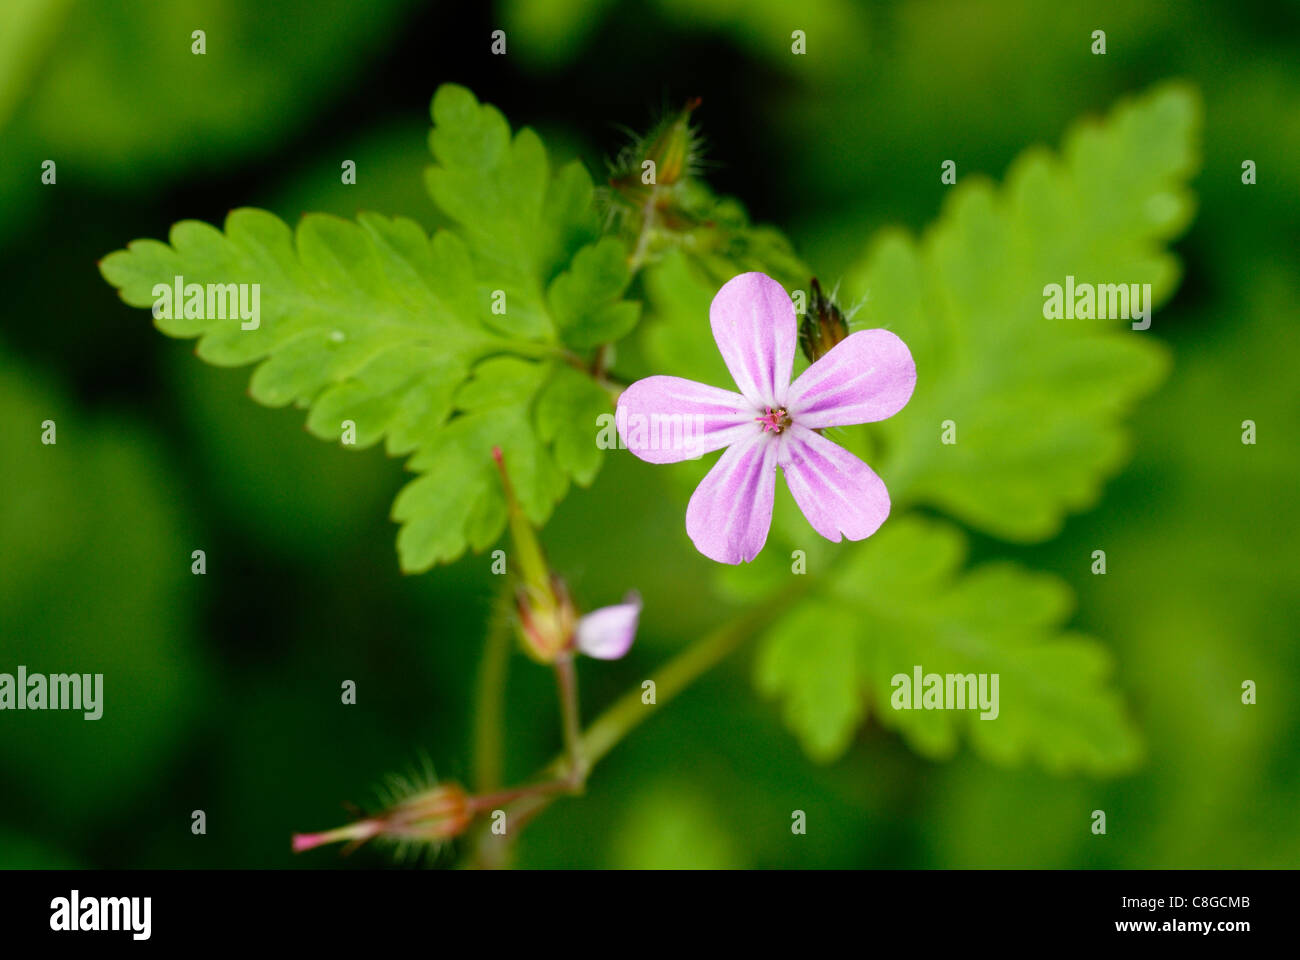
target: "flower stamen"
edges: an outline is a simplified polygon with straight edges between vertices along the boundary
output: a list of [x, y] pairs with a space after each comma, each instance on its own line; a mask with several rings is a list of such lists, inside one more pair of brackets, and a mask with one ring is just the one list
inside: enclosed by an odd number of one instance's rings
[[763, 415], [755, 418], [755, 422], [759, 423], [764, 433], [770, 432], [774, 435], [778, 435], [791, 424], [792, 420], [785, 408], [766, 407]]

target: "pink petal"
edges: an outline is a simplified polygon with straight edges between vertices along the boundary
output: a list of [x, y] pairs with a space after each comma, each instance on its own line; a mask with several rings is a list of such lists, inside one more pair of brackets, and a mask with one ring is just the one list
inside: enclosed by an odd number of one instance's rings
[[766, 540], [771, 522], [774, 499], [777, 441], [755, 428], [753, 433], [730, 446], [701, 482], [692, 496], [686, 514], [686, 527], [688, 534], [700, 552], [715, 561], [731, 564], [750, 561], [760, 552]]
[[650, 463], [669, 463], [693, 458], [729, 445], [740, 435], [755, 429], [754, 422], [757, 411], [739, 394], [678, 377], [654, 376], [634, 382], [618, 399], [615, 423], [623, 443], [638, 457]]
[[786, 409], [796, 423], [813, 429], [878, 421], [890, 417], [903, 408], [911, 397], [916, 381], [915, 363], [906, 344], [891, 332], [880, 328], [851, 334], [808, 368], [791, 386], [786, 398]]
[[884, 483], [866, 463], [845, 449], [806, 427], [795, 424], [783, 434], [779, 461], [794, 499], [813, 528], [821, 535], [834, 542], [840, 542], [842, 534], [850, 540], [861, 540], [873, 535], [890, 513], [890, 499]]
[[630, 593], [623, 604], [600, 608], [580, 618], [576, 626], [576, 643], [581, 652], [594, 658], [610, 660], [620, 658], [628, 652], [635, 637], [642, 605], [640, 598], [636, 593]]
[[779, 283], [762, 273], [750, 272], [733, 277], [716, 294], [710, 308], [710, 320], [715, 341], [741, 393], [756, 406], [781, 407], [789, 386], [795, 348], [797, 323], [792, 302]]

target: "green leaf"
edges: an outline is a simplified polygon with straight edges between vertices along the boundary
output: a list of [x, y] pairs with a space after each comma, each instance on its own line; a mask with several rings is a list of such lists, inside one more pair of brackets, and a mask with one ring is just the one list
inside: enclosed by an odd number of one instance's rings
[[551, 175], [541, 141], [527, 128], [513, 137], [500, 114], [461, 88], [446, 86], [434, 97], [431, 146], [439, 163], [427, 173], [430, 190], [455, 228], [429, 235], [414, 221], [362, 213], [355, 223], [328, 215], [308, 214], [294, 231], [270, 213], [245, 208], [230, 213], [223, 231], [192, 220], [174, 225], [167, 244], [144, 239], [106, 257], [100, 270], [131, 306], [150, 307], [180, 276], [188, 284], [256, 284], [260, 295], [260, 323], [248, 330], [237, 311], [179, 310], [155, 322], [169, 336], [198, 338], [197, 354], [221, 367], [257, 363], [249, 393], [262, 405], [310, 408], [306, 426], [317, 436], [364, 449], [383, 440], [390, 456], [411, 456], [407, 467], [423, 475], [404, 488], [394, 504], [402, 569], [414, 572], [491, 544], [505, 527], [504, 497], [490, 455], [500, 445], [522, 506], [534, 524], [544, 523], [572, 480], [589, 485], [600, 466], [596, 418], [611, 407], [605, 390], [571, 366], [579, 359], [558, 340], [562, 333], [584, 348], [623, 335], [636, 323], [637, 305], [620, 300], [628, 282], [624, 251], [616, 239], [593, 243], [596, 221], [590, 179], [578, 164]]
[[407, 466], [423, 475], [402, 489], [393, 506], [393, 518], [404, 525], [397, 542], [405, 569], [424, 569], [441, 559], [459, 554], [465, 543], [480, 551], [498, 539], [506, 520], [506, 508], [491, 456], [492, 447], [500, 446], [522, 508], [534, 523], [540, 524], [567, 489], [567, 479], [538, 435], [528, 403], [558, 367], [504, 356], [485, 362], [460, 392], [456, 404], [459, 415], [420, 449]]
[[610, 399], [608, 394], [588, 377], [571, 368], [560, 366], [551, 381], [539, 395], [537, 410], [537, 423], [542, 439], [552, 445], [557, 465], [584, 486], [592, 481], [600, 464], [600, 449], [593, 441], [600, 417], [610, 412]]
[[[973, 526], [1008, 540], [1040, 540], [1057, 532], [1066, 513], [1095, 503], [1104, 479], [1118, 470], [1128, 453], [1122, 420], [1138, 398], [1154, 389], [1169, 369], [1167, 352], [1155, 337], [1164, 317], [1155, 311], [1150, 331], [1133, 330], [1126, 320], [1045, 320], [1044, 287], [1072, 276], [1080, 283], [1149, 283], [1157, 307], [1170, 296], [1180, 274], [1176, 260], [1164, 247], [1192, 218], [1193, 201], [1184, 185], [1196, 167], [1199, 102], [1189, 89], [1171, 84], [1116, 107], [1105, 121], [1078, 125], [1067, 138], [1062, 158], [1036, 148], [1018, 158], [1000, 190], [973, 176], [955, 187], [942, 217], [918, 242], [894, 230], [877, 238], [864, 262], [846, 280], [847, 299], [866, 298], [854, 326], [890, 328], [909, 344], [918, 365], [918, 387], [907, 409], [878, 427], [893, 455], [882, 470], [896, 503], [907, 500], [935, 505]], [[944, 421], [955, 424], [956, 443], [940, 442]]]
[[843, 753], [865, 714], [866, 703], [862, 691], [858, 627], [850, 608], [819, 599], [810, 599], [795, 607], [764, 635], [757, 667], [757, 686], [766, 695], [782, 698], [786, 723], [798, 734], [809, 756], [822, 761], [831, 761]]
[[270, 407], [315, 404], [309, 426], [318, 436], [338, 440], [344, 416], [356, 420], [358, 446], [367, 446], [386, 434], [391, 455], [410, 453], [426, 433], [437, 428], [450, 416], [453, 391], [475, 362], [496, 352], [529, 347], [498, 337], [475, 320], [486, 311], [474, 302], [473, 276], [465, 246], [453, 233], [438, 233], [432, 240], [412, 221], [362, 214], [357, 224], [326, 215], [306, 215], [295, 234], [281, 220], [263, 211], [242, 208], [228, 215], [224, 232], [195, 221], [180, 222], [170, 231], [170, 245], [143, 239], [103, 259], [100, 270], [130, 306], [152, 306], [156, 284], [171, 285], [179, 275], [188, 284], [259, 284], [260, 322], [256, 329], [244, 330], [238, 313], [228, 318], [158, 317], [156, 326], [171, 337], [199, 337], [197, 354], [219, 367], [261, 362], [250, 385], [253, 398]]
[[[1003, 766], [1035, 761], [1054, 773], [1116, 774], [1132, 767], [1140, 757], [1140, 745], [1116, 692], [1105, 684], [1112, 665], [1105, 649], [1093, 639], [1063, 630], [1073, 598], [1060, 580], [1006, 563], [988, 563], [962, 573], [966, 538], [952, 525], [914, 516], [891, 521], [868, 543], [855, 547], [851, 558], [763, 635], [757, 665], [759, 689], [783, 702], [786, 719], [811, 757], [824, 761], [840, 756], [868, 712], [882, 726], [898, 732], [916, 751], [933, 758], [951, 757], [962, 733], [980, 755]], [[979, 709], [894, 709], [894, 676], [912, 677], [918, 665], [926, 675], [998, 675], [997, 717], [983, 718]]]
[[571, 268], [554, 279], [547, 293], [552, 313], [558, 322], [563, 340], [579, 350], [622, 339], [635, 327], [639, 316], [639, 305], [621, 299], [631, 279], [624, 246], [617, 238], [607, 237], [597, 243], [583, 248], [574, 258]]
[[434, 126], [428, 141], [437, 163], [426, 171], [426, 184], [435, 203], [458, 225], [473, 255], [485, 301], [496, 290], [505, 292], [506, 314], [490, 314], [488, 320], [507, 332], [534, 338], [554, 337], [557, 325], [548, 312], [544, 294], [547, 284], [570, 259], [574, 250], [595, 240], [599, 234], [592, 179], [577, 160], [550, 176], [546, 150], [537, 134], [525, 127], [512, 138], [506, 120], [495, 107], [480, 104], [468, 89], [447, 83], [438, 89], [432, 103]]

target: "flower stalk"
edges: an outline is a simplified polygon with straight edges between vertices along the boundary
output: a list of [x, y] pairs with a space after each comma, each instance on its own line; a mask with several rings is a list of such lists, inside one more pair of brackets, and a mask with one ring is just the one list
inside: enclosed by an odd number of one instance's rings
[[575, 791], [579, 791], [584, 787], [588, 769], [582, 747], [580, 715], [578, 700], [576, 671], [573, 656], [561, 656], [555, 663], [565, 749], [568, 759], [567, 780]]
[[[620, 742], [656, 712], [655, 708], [669, 701], [732, 654], [762, 626], [811, 587], [810, 578], [796, 578], [795, 582], [736, 619], [716, 629], [688, 646], [651, 676], [656, 694], [654, 708], [643, 701], [643, 688], [639, 685], [626, 693], [580, 733], [575, 751], [567, 747], [564, 754], [552, 760], [539, 776], [557, 778], [567, 783], [567, 772], [572, 770], [574, 753], [582, 758], [584, 784], [592, 769]], [[511, 837], [517, 837], [522, 826], [539, 815], [562, 793], [576, 792], [571, 789], [550, 791], [534, 790], [517, 798], [507, 809], [507, 819], [513, 825]], [[508, 838], [484, 833], [474, 851], [473, 862], [479, 866], [500, 866], [506, 862]]]

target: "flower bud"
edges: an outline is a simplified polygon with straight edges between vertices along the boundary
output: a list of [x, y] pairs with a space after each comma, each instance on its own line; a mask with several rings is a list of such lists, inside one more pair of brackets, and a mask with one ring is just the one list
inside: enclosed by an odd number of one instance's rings
[[541, 596], [522, 587], [517, 593], [517, 610], [521, 638], [525, 652], [539, 662], [549, 664], [572, 646], [576, 621], [576, 614], [563, 581], [557, 577], [552, 579], [549, 594]]
[[501, 476], [519, 576], [516, 601], [520, 639], [526, 653], [539, 662], [550, 663], [571, 644], [576, 616], [563, 581], [551, 574], [535, 532], [517, 500], [500, 448], [493, 448], [492, 454]]
[[516, 591], [516, 610], [520, 637], [524, 651], [534, 660], [547, 665], [576, 650], [601, 659], [617, 659], [626, 653], [634, 639], [641, 607], [640, 597], [631, 593], [623, 604], [602, 608], [579, 618], [564, 581], [550, 572], [536, 534], [517, 501], [500, 449], [494, 447], [493, 456], [501, 475], [521, 582]]
[[411, 794], [380, 813], [336, 829], [315, 833], [292, 835], [292, 850], [300, 852], [334, 842], [349, 841], [346, 853], [375, 837], [406, 845], [423, 843], [434, 844], [458, 835], [468, 827], [474, 816], [474, 810], [468, 795], [459, 784], [448, 782]]
[[[609, 183], [619, 195], [637, 209], [642, 209], [658, 187], [672, 187], [691, 175], [697, 163], [700, 150], [699, 135], [691, 123], [691, 115], [701, 102], [700, 98], [693, 98], [676, 114], [665, 118], [643, 139], [638, 139], [621, 152]], [[661, 195], [656, 202], [657, 207], [665, 208], [671, 203], [667, 195]]]
[[645, 151], [645, 157], [655, 163], [657, 184], [670, 186], [689, 173], [697, 150], [697, 137], [691, 125], [691, 115], [702, 101], [697, 97], [686, 103], [682, 110], [654, 134]]
[[802, 350], [810, 362], [815, 362], [848, 336], [848, 326], [845, 317], [831, 296], [825, 295], [816, 277], [810, 280], [811, 290], [806, 312], [799, 329], [799, 338]]

